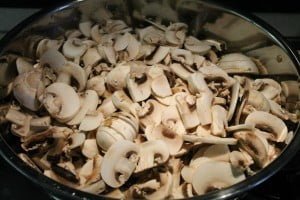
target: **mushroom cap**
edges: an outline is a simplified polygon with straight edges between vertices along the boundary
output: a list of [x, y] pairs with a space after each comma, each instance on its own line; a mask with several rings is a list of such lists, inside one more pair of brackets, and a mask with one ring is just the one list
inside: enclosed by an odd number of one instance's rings
[[65, 42], [62, 49], [63, 54], [68, 58], [73, 58], [80, 57], [84, 54], [88, 47], [87, 45], [83, 43], [80, 39], [76, 38], [70, 38], [65, 41]]
[[126, 78], [130, 71], [130, 66], [124, 63], [119, 63], [121, 64], [118, 64], [107, 74], [106, 79], [106, 83], [108, 84], [116, 90], [120, 90], [124, 88], [126, 85]]
[[129, 178], [135, 169], [138, 161], [138, 155], [140, 150], [138, 145], [137, 145], [132, 142], [125, 140], [118, 141], [110, 147], [104, 156], [101, 167], [101, 176], [104, 182], [111, 187], [117, 188], [124, 184]]
[[247, 56], [243, 54], [239, 53], [233, 53], [229, 54], [226, 54], [222, 56], [218, 63], [218, 66], [228, 73], [252, 73], [257, 74], [260, 72], [259, 71], [255, 63]]
[[75, 91], [72, 87], [64, 83], [53, 83], [45, 89], [42, 102], [43, 104], [50, 114], [50, 115], [58, 120], [63, 121], [67, 121], [74, 117], [79, 110], [80, 108], [80, 102], [79, 97]]
[[172, 91], [169, 84], [167, 77], [163, 74], [159, 76], [154, 78], [152, 81], [151, 86], [152, 91], [155, 96], [164, 97], [166, 97], [172, 95]]
[[96, 114], [87, 114], [82, 120], [78, 129], [82, 131], [91, 131], [97, 129], [101, 124], [104, 120], [104, 117], [102, 113], [98, 112], [94, 113]]
[[37, 111], [40, 107], [40, 104], [38, 100], [37, 95], [38, 90], [41, 86], [41, 83], [42, 73], [39, 71], [34, 70], [26, 73], [21, 74], [15, 78], [13, 85], [13, 92], [14, 96], [18, 101], [20, 104], [29, 109], [33, 111]]
[[162, 140], [151, 140], [153, 141], [148, 141], [141, 144], [140, 145], [140, 151], [139, 156], [140, 158], [137, 166], [135, 170], [136, 173], [139, 172], [143, 171], [147, 169], [152, 168], [166, 162], [168, 160], [169, 156], [169, 152], [168, 147], [164, 141]]
[[145, 131], [145, 134], [148, 140], [163, 140], [166, 144], [168, 148], [171, 155], [173, 155], [177, 153], [181, 148], [183, 144], [183, 140], [181, 136], [175, 132], [177, 131], [175, 130], [173, 130], [166, 127], [162, 125], [159, 125], [155, 127], [150, 131]]
[[213, 160], [209, 160], [211, 161], [204, 162], [197, 168], [193, 175], [193, 180], [192, 182], [193, 188], [198, 195], [201, 195], [214, 190], [217, 189], [222, 189], [237, 183], [245, 179], [245, 175], [235, 170], [231, 164], [226, 162], [222, 162]]
[[104, 93], [106, 89], [105, 86], [105, 79], [104, 77], [99, 75], [100, 76], [96, 76], [91, 78], [87, 80], [87, 89], [93, 90], [97, 92], [98, 96], [102, 96]]
[[287, 136], [288, 129], [284, 122], [279, 118], [278, 117], [266, 112], [260, 111], [255, 111], [251, 113], [250, 113], [245, 120], [245, 124], [253, 124], [256, 128], [261, 129], [265, 129], [266, 127], [268, 131], [270, 130], [271, 137], [274, 141], [279, 142], [284, 142]]
[[[140, 74], [141, 77], [136, 77], [136, 73], [134, 71], [127, 75], [127, 77], [126, 84], [130, 95], [134, 102], [138, 102], [148, 99], [151, 94], [151, 82], [145, 73]], [[134, 75], [134, 77], [130, 77], [133, 75]], [[143, 83], [138, 83], [141, 81]], [[144, 79], [146, 80], [141, 80]]]

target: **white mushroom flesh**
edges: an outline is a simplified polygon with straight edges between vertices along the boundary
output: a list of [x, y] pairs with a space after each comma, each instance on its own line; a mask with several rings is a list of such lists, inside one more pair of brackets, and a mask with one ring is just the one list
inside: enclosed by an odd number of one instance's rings
[[[186, 198], [231, 186], [254, 174], [272, 162], [290, 142], [293, 138], [294, 132], [288, 125], [287, 120], [297, 123], [299, 119], [299, 81], [285, 80], [280, 83], [270, 78], [251, 79], [267, 71], [262, 69], [263, 62], [241, 53], [224, 54], [223, 43], [213, 39], [201, 40], [188, 34], [188, 26], [182, 22], [171, 23], [167, 26], [151, 21], [142, 15], [137, 18], [152, 25], [141, 29], [128, 27], [124, 21], [109, 19], [113, 14], [102, 9], [92, 15], [92, 19], [84, 18], [76, 30], [67, 31], [62, 39], [41, 39], [36, 46], [36, 58], [18, 57], [11, 62], [17, 67], [18, 76], [12, 82], [1, 85], [1, 97], [13, 94], [11, 104], [1, 112], [0, 118], [9, 123], [12, 134], [20, 137], [23, 160], [49, 177], [57, 181], [80, 190], [109, 197], [158, 199], [173, 198]], [[5, 66], [11, 63], [0, 63]]]

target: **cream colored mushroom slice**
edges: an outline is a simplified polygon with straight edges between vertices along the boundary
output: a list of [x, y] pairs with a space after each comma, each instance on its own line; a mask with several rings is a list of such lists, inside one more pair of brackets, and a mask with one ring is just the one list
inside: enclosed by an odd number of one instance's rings
[[62, 45], [64, 41], [65, 40], [57, 40], [45, 39], [41, 39], [36, 48], [36, 54], [37, 58], [40, 58], [47, 50], [52, 49], [58, 50]]
[[168, 107], [161, 111], [162, 112], [161, 117], [161, 121], [162, 125], [163, 125], [168, 128], [172, 130], [176, 131], [177, 134], [182, 135], [186, 134], [186, 130], [183, 124], [177, 109], [176, 106], [168, 106]]
[[93, 90], [86, 90], [84, 94], [84, 99], [80, 109], [75, 116], [71, 120], [66, 123], [69, 125], [75, 125], [80, 124], [88, 112], [91, 112], [96, 110], [98, 103], [98, 97], [97, 93]]
[[227, 115], [227, 121], [230, 121], [232, 118], [236, 110], [239, 97], [241, 87], [239, 82], [237, 80], [233, 85], [231, 89], [231, 94], [230, 103]]
[[145, 62], [149, 65], [151, 65], [156, 64], [160, 62], [168, 55], [170, 51], [170, 47], [164, 46], [159, 46], [155, 53], [154, 54], [151, 60]]
[[270, 112], [274, 115], [282, 119], [283, 120], [288, 120], [289, 118], [289, 113], [283, 108], [279, 104], [272, 100], [268, 100], [270, 107]]
[[260, 92], [256, 90], [250, 89], [249, 91], [245, 93], [246, 103], [247, 104], [252, 106], [256, 109], [255, 110], [261, 111], [268, 112], [270, 111], [270, 104], [267, 98]]
[[116, 59], [116, 53], [113, 47], [111, 46], [99, 44], [97, 47], [99, 54], [104, 58], [111, 64], [116, 64], [117, 60], [116, 62], [117, 57]]
[[105, 79], [104, 77], [99, 75], [100, 76], [96, 76], [91, 78], [87, 80], [87, 83], [86, 88], [92, 90], [96, 91], [99, 97], [103, 95], [106, 89], [105, 86]]
[[16, 60], [16, 66], [18, 73], [18, 74], [22, 74], [33, 70], [33, 64], [31, 60], [24, 57], [18, 57]]
[[200, 120], [199, 120], [196, 108], [196, 97], [191, 95], [187, 95], [184, 97], [180, 96], [176, 96], [177, 106], [177, 108], [179, 112], [181, 118], [185, 129], [189, 129], [194, 128], [200, 124]]
[[281, 84], [282, 89], [282, 93], [283, 93], [285, 97], [287, 102], [294, 102], [298, 100], [299, 98], [300, 89], [299, 88], [299, 82], [297, 81], [282, 81]]
[[[191, 165], [185, 166], [183, 167], [181, 171], [181, 176], [186, 183], [192, 183], [194, 178], [194, 174], [198, 166], [202, 165], [202, 163], [211, 161], [210, 160], [210, 159], [206, 157], [196, 157], [194, 156], [192, 159], [195, 157], [195, 159], [194, 165], [190, 166]], [[196, 154], [197, 155], [199, 154], [199, 150]], [[201, 152], [201, 156], [203, 153], [204, 152]], [[202, 150], [201, 148], [200, 150]]]
[[254, 164], [250, 161], [249, 161], [243, 153], [239, 151], [231, 151], [229, 155], [230, 159], [230, 163], [236, 168], [241, 170], [242, 171], [246, 170], [246, 168], [247, 168], [252, 164]]
[[201, 195], [217, 189], [217, 190], [228, 187], [244, 180], [246, 176], [242, 173], [233, 168], [231, 164], [230, 163], [211, 160], [207, 162], [203, 162], [196, 170], [193, 175], [193, 180], [192, 182], [193, 188], [198, 195]]
[[80, 102], [79, 97], [75, 91], [72, 87], [66, 84], [62, 83], [53, 83], [45, 89], [44, 93], [42, 97], [42, 103], [51, 116], [56, 119], [63, 122], [68, 121], [74, 117], [76, 115], [80, 108]]
[[13, 83], [13, 92], [14, 96], [18, 101], [21, 105], [33, 111], [37, 111], [40, 107], [40, 102], [39, 102], [37, 97], [38, 93], [38, 90], [42, 87], [43, 87], [42, 83], [40, 82], [42, 77], [42, 73], [39, 71], [34, 70], [26, 73], [21, 74], [15, 78], [15, 79]]
[[117, 90], [119, 91], [115, 91], [112, 95], [111, 98], [114, 105], [114, 106], [122, 111], [127, 112], [129, 112], [135, 115], [136, 115], [136, 111], [134, 107], [133, 108], [133, 103], [132, 101], [126, 94], [123, 90]]
[[140, 124], [142, 128], [146, 128], [148, 125], [152, 125], [156, 126], [160, 124], [161, 122], [162, 114], [162, 110], [166, 109], [165, 108], [164, 106], [155, 100], [151, 99], [149, 99], [137, 110], [137, 114], [140, 120]]
[[166, 144], [163, 140], [151, 140], [153, 141], [148, 141], [141, 144], [140, 146], [139, 161], [137, 166], [135, 170], [135, 174], [136, 173], [155, 167], [164, 163], [168, 160], [169, 156], [169, 152], [168, 148]]
[[78, 85], [78, 90], [80, 91], [84, 89], [86, 85], [87, 79], [86, 73], [85, 72], [83, 68], [82, 68], [77, 64], [73, 62], [68, 62], [65, 58], [61, 53], [54, 49], [50, 49], [44, 53], [41, 57], [40, 60], [40, 64], [43, 66], [49, 66], [54, 70], [58, 77], [57, 76], [56, 82], [62, 82], [68, 84], [72, 83], [71, 82], [71, 77], [72, 77], [77, 81]]
[[136, 137], [137, 133], [132, 125], [127, 121], [121, 118], [118, 118], [112, 117], [107, 119], [103, 122], [103, 126], [105, 126], [111, 128], [115, 131], [123, 138], [127, 140], [133, 141]]
[[245, 55], [241, 53], [229, 53], [231, 54], [226, 54], [222, 56], [218, 63], [218, 66], [228, 73], [250, 73], [257, 74], [260, 72], [259, 71], [256, 65], [252, 60], [252, 59]]
[[97, 129], [101, 124], [104, 120], [104, 117], [102, 113], [100, 112], [94, 111], [96, 112], [89, 113], [88, 112], [82, 120], [78, 128], [79, 130], [84, 131], [91, 131]]
[[130, 34], [129, 35], [129, 41], [128, 45], [126, 49], [128, 53], [128, 59], [126, 60], [133, 60], [138, 56], [140, 49], [141, 44], [140, 43], [136, 38], [134, 35]]
[[251, 131], [255, 129], [255, 125], [253, 124], [239, 124], [237, 125], [233, 125], [226, 127], [226, 131], [231, 132], [246, 130], [250, 130]]
[[176, 93], [171, 96], [166, 97], [162, 98], [160, 97], [154, 96], [155, 100], [156, 98], [158, 102], [164, 105], [169, 106], [176, 106], [177, 104], [176, 97], [179, 96], [185, 97], [188, 93], [186, 92], [178, 92]]
[[113, 98], [109, 97], [105, 99], [104, 99], [101, 105], [97, 108], [97, 112], [101, 112], [102, 113], [104, 117], [106, 117], [110, 115], [116, 111], [117, 111], [117, 109], [114, 105], [112, 101], [112, 99]]
[[194, 196], [193, 191], [192, 185], [188, 183], [184, 183], [182, 184], [178, 187], [174, 189], [173, 188], [172, 194], [172, 198], [177, 199], [185, 199], [191, 197], [193, 197]]
[[192, 73], [186, 69], [186, 68], [181, 65], [183, 64], [177, 63], [172, 63], [170, 66], [171, 70], [179, 77], [184, 80], [187, 80], [188, 78]]
[[225, 137], [226, 137], [226, 132], [225, 128], [228, 126], [227, 119], [227, 113], [226, 109], [221, 106], [217, 105], [215, 105], [211, 107], [212, 113], [212, 122], [211, 126], [212, 134], [216, 136]]
[[84, 133], [73, 133], [68, 139], [69, 144], [68, 148], [71, 149], [72, 149], [82, 146], [84, 144], [86, 137]]
[[98, 146], [104, 150], [105, 151], [107, 151], [110, 147], [113, 144], [117, 141], [126, 139], [124, 138], [115, 130], [108, 127], [102, 126], [101, 126], [97, 129], [96, 138]]
[[113, 188], [117, 188], [123, 185], [128, 180], [135, 169], [139, 158], [138, 157], [140, 150], [139, 146], [130, 141], [124, 140], [120, 140], [122, 141], [118, 141], [110, 147], [104, 156], [101, 166], [101, 176], [106, 184]]
[[256, 79], [253, 83], [253, 89], [257, 89], [268, 99], [273, 99], [281, 93], [282, 89], [279, 83], [272, 79], [264, 78], [266, 79]]
[[98, 195], [105, 191], [106, 187], [106, 186], [103, 180], [98, 180], [100, 181], [97, 181], [91, 184], [82, 186], [83, 187], [78, 188], [79, 190], [90, 193], [97, 195]]
[[84, 36], [86, 37], [90, 37], [91, 35], [90, 31], [91, 33], [92, 23], [91, 21], [82, 21], [84, 22], [80, 22], [78, 28], [79, 26], [79, 29]]
[[190, 91], [194, 93], [200, 93], [197, 96], [196, 104], [196, 108], [199, 120], [201, 125], [206, 125], [211, 123], [212, 121], [212, 114], [211, 110], [213, 98], [213, 94], [212, 93], [208, 87], [204, 79], [204, 77], [201, 73], [197, 72], [189, 76], [188, 81]]
[[130, 71], [130, 67], [128, 64], [124, 63], [119, 63], [121, 64], [117, 64], [115, 68], [114, 68], [107, 74], [106, 79], [106, 83], [110, 86], [114, 88], [115, 90], [119, 90], [123, 89], [126, 85], [126, 78]]
[[114, 46], [115, 51], [121, 51], [126, 49], [130, 41], [130, 33], [126, 33], [122, 35], [120, 35], [118, 36], [115, 41]]
[[153, 27], [154, 26], [148, 26], [142, 29], [137, 29], [136, 31], [138, 34], [140, 40], [145, 42], [149, 44], [153, 44], [155, 45], [159, 44], [163, 44], [165, 40], [164, 32], [158, 29]]
[[209, 51], [211, 48], [212, 47], [205, 42], [201, 41], [196, 38], [192, 36], [189, 36], [185, 39], [184, 48], [192, 52], [197, 54], [204, 55], [209, 52]]
[[151, 83], [151, 87], [152, 91], [154, 94], [155, 95], [163, 98], [172, 95], [172, 91], [170, 87], [167, 77], [163, 74], [159, 76], [154, 78]]
[[171, 54], [171, 58], [174, 60], [183, 64], [190, 65], [192, 65], [194, 61], [194, 58], [191, 52], [187, 50], [183, 49], [174, 48], [170, 50]]
[[168, 43], [172, 44], [173, 45], [179, 45], [179, 46], [183, 44], [186, 36], [187, 29], [187, 25], [183, 23], [174, 23], [170, 25], [169, 25], [166, 30], [165, 33], [165, 37]]
[[115, 117], [117, 117], [125, 121], [130, 124], [131, 124], [135, 131], [136, 132], [138, 132], [139, 128], [139, 119], [135, 116], [129, 113], [125, 112], [117, 112], [119, 113], [114, 113], [110, 116]]
[[235, 83], [235, 80], [226, 73], [225, 71], [218, 67], [214, 65], [210, 65], [212, 66], [204, 66], [200, 68], [199, 67], [199, 71], [205, 76], [205, 79], [210, 80], [220, 79], [220, 78], [224, 80], [226, 84], [226, 86], [230, 87], [231, 86]]
[[81, 151], [84, 156], [90, 159], [92, 159], [99, 154], [98, 148], [97, 144], [96, 139], [86, 139], [83, 144], [82, 149], [82, 151]]
[[[127, 88], [131, 97], [134, 102], [139, 102], [145, 100], [149, 98], [151, 94], [151, 81], [145, 72], [136, 72], [133, 70], [127, 75], [127, 79], [126, 82]], [[133, 69], [132, 67], [131, 70]]]
[[93, 47], [92, 48], [88, 48], [82, 57], [82, 60], [85, 67], [88, 66], [93, 66], [99, 62], [102, 58], [97, 49], [98, 48]]
[[64, 55], [68, 58], [73, 59], [79, 57], [81, 57], [85, 52], [87, 50], [88, 46], [82, 42], [83, 41], [77, 38], [71, 38], [67, 40], [66, 40], [63, 46], [62, 51]]
[[245, 120], [245, 124], [251, 124], [255, 125], [256, 128], [260, 129], [265, 130], [270, 133], [270, 138], [275, 141], [278, 142], [284, 142], [287, 136], [288, 129], [284, 122], [279, 118], [278, 117], [266, 112], [260, 111], [255, 111], [251, 113], [250, 113]]
[[171, 194], [173, 178], [172, 180], [172, 174], [169, 172], [164, 172], [166, 173], [161, 173], [159, 174], [160, 184], [160, 188], [158, 189], [154, 192], [150, 194], [145, 196], [146, 199], [165, 199]]
[[183, 135], [183, 140], [186, 142], [196, 143], [201, 144], [201, 143], [208, 144], [221, 144], [232, 145], [236, 145], [237, 143], [237, 139], [233, 138], [228, 138], [230, 137], [224, 138], [211, 135], [200, 136], [198, 135]]
[[269, 162], [268, 158], [269, 146], [267, 140], [258, 134], [252, 131], [240, 131], [235, 133], [234, 132], [234, 137], [238, 139], [239, 141], [240, 147], [250, 155], [258, 166], [262, 168]]
[[175, 132], [176, 130], [169, 129], [169, 128], [162, 125], [157, 125], [159, 126], [146, 127], [149, 129], [145, 130], [145, 133], [146, 137], [149, 141], [158, 140], [163, 140], [166, 144], [168, 148], [171, 155], [174, 155], [179, 152], [183, 144], [183, 141], [182, 136]]

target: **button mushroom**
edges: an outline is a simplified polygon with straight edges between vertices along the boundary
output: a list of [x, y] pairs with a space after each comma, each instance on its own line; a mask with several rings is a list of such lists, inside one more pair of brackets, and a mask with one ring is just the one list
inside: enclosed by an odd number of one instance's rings
[[129, 178], [135, 169], [137, 165], [138, 159], [139, 149], [138, 145], [126, 140], [121, 140], [112, 145], [106, 153], [103, 158], [101, 169], [101, 175], [105, 183], [111, 187], [117, 188], [124, 184]]

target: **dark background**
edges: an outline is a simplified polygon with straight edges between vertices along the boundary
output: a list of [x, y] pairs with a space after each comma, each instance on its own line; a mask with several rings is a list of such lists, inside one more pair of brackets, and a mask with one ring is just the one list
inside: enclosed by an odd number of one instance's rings
[[[299, 1], [295, 0], [275, 0], [271, 1], [259, 0], [214, 0], [217, 2], [221, 2], [230, 6], [253, 12], [300, 12], [300, 10]], [[0, 0], [0, 6], [3, 7], [21, 7], [42, 8], [47, 7], [63, 1], [59, 0]]]

